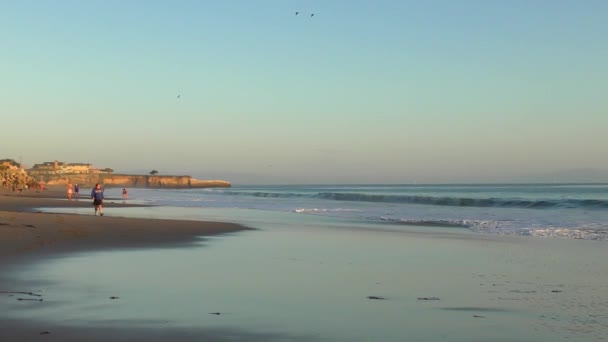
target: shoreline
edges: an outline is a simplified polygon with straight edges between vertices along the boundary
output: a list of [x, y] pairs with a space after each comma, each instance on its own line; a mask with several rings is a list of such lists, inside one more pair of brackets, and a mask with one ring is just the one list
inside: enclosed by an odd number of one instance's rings
[[[450, 333], [454, 341], [501, 341], [505, 339], [539, 341], [574, 339], [584, 341], [605, 335], [606, 275], [601, 261], [605, 251], [605, 244], [474, 233], [465, 230], [416, 228], [404, 229], [358, 226], [352, 222], [295, 215], [265, 215], [259, 222], [255, 214], [215, 215], [192, 208], [163, 215], [163, 207], [130, 210], [143, 213], [139, 217], [154, 217], [232, 220], [263, 229], [259, 233], [206, 239], [201, 222], [118, 218], [119, 210], [108, 207], [105, 217], [95, 217], [86, 199], [86, 208], [77, 209], [82, 214], [40, 213], [36, 207], [48, 200], [19, 195], [0, 197], [0, 223], [0, 231], [22, 232], [0, 250], [16, 249], [16, 242], [30, 241], [27, 249], [0, 258], [0, 291], [15, 291], [0, 296], [4, 314], [0, 316], [0, 340], [32, 341], [42, 339], [53, 341], [111, 340], [122, 341], [208, 340], [279, 341], [294, 340], [349, 340], [366, 339], [401, 340], [406, 334], [415, 340], [434, 341]], [[345, 321], [348, 326], [365, 326], [362, 330], [336, 329], [335, 320], [317, 320], [319, 311], [341, 320], [345, 312], [356, 313]], [[208, 228], [220, 229], [213, 234], [224, 234], [228, 231], [208, 222]], [[104, 223], [115, 219], [128, 230]], [[2, 211], [2, 205], [16, 207], [19, 211]], [[48, 245], [36, 246], [35, 241], [49, 239]], [[416, 298], [438, 298], [428, 303]], [[40, 237], [32, 236], [35, 231], [48, 234]], [[49, 199], [54, 208], [61, 201]], [[372, 302], [371, 297], [386, 299]], [[172, 228], [178, 221], [181, 228]]]
[[[103, 217], [94, 216], [92, 207], [89, 199], [61, 201], [65, 194], [61, 191], [52, 189], [41, 193], [33, 192], [15, 193], [0, 189], [0, 271], [7, 265], [7, 259], [11, 259], [11, 263], [18, 259], [35, 260], [40, 257], [66, 253], [131, 248], [160, 248], [180, 246], [195, 246], [197, 242], [206, 236], [227, 234], [252, 229], [238, 224], [220, 222], [154, 219], [112, 217], [111, 212], [112, 208], [141, 207], [149, 207], [149, 205], [126, 204], [106, 202], [103, 207], [111, 214]], [[35, 209], [46, 207], [76, 207], [91, 208], [91, 215], [43, 213]], [[0, 287], [3, 285], [0, 278]]]
[[[54, 189], [40, 193], [32, 191], [21, 193], [15, 193], [0, 189], [0, 290], [3, 297], [15, 296], [12, 292], [36, 292], [36, 285], [15, 280], [12, 273], [44, 260], [77, 253], [132, 249], [190, 247], [200, 246], [200, 242], [211, 236], [218, 236], [253, 229], [237, 224], [220, 222], [130, 218], [106, 216], [94, 216], [90, 200], [86, 197], [80, 200], [60, 201], [65, 195], [64, 191]], [[149, 328], [143, 329], [128, 323], [121, 326], [108, 325], [104, 327], [57, 324], [32, 320], [25, 321], [0, 315], [0, 340], [34, 341], [43, 338], [48, 341], [79, 341], [92, 338], [96, 340], [132, 340], [145, 336], [146, 340], [164, 340], [178, 337], [183, 340], [197, 340], [201, 337], [213, 339], [223, 336], [242, 335], [244, 340], [267, 340], [266, 336], [262, 337], [230, 329], [223, 331], [197, 331], [193, 336], [191, 331], [175, 328], [157, 327], [152, 333]], [[91, 215], [42, 213], [35, 209], [47, 207], [75, 207], [91, 207]], [[145, 205], [109, 203], [105, 206], [109, 212], [115, 207], [150, 207]]]

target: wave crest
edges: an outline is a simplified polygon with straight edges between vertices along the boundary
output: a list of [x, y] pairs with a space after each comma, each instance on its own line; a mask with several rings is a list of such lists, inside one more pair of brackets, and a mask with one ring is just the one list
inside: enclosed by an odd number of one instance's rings
[[554, 199], [538, 200], [528, 199], [480, 198], [458, 197], [444, 197], [413, 195], [391, 195], [358, 193], [344, 192], [345, 193], [335, 192], [301, 193], [285, 192], [257, 192], [235, 191], [218, 191], [217, 194], [246, 196], [265, 198], [311, 198], [340, 201], [369, 202], [392, 203], [401, 203], [446, 206], [471, 207], [493, 207], [516, 208], [539, 209], [566, 208], [597, 209], [608, 209], [608, 200], [592, 199]]

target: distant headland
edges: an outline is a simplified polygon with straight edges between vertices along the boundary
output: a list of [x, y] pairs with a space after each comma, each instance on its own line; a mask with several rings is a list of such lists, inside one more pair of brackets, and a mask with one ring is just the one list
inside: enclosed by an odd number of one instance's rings
[[112, 168], [97, 168], [88, 163], [67, 163], [59, 161], [37, 163], [31, 168], [24, 170], [28, 176], [40, 183], [51, 186], [54, 185], [66, 185], [70, 183], [86, 186], [91, 186], [97, 183], [102, 184], [106, 187], [155, 188], [167, 188], [178, 189], [199, 188], [222, 187], [231, 187], [231, 183], [223, 180], [201, 180], [185, 175], [159, 175], [159, 171], [153, 170], [147, 175], [121, 174], [116, 174]]

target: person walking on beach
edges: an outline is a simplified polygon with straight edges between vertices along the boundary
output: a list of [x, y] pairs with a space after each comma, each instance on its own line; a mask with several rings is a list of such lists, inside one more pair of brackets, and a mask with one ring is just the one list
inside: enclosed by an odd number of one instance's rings
[[79, 185], [77, 184], [75, 184], [74, 189], [74, 195], [76, 198], [77, 200], [79, 197]]
[[67, 196], [68, 200], [71, 200], [72, 198], [73, 187], [71, 182], [69, 182], [67, 188]]
[[124, 187], [122, 191], [122, 196], [123, 200], [126, 200], [128, 197], [128, 192]]
[[103, 201], [104, 197], [103, 192], [99, 183], [97, 183], [93, 189], [91, 193], [91, 198], [93, 198], [93, 204], [95, 207], [95, 216], [98, 216], [97, 215], [98, 209], [100, 213], [100, 217], [104, 215], [103, 210]]

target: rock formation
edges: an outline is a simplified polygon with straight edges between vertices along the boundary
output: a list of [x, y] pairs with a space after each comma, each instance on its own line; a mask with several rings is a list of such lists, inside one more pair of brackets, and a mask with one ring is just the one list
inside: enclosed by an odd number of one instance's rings
[[40, 176], [39, 180], [44, 182], [48, 185], [66, 185], [71, 182], [73, 184], [79, 184], [85, 186], [92, 186], [97, 183], [102, 184], [107, 187], [151, 188], [187, 189], [192, 188], [227, 187], [231, 186], [230, 182], [219, 180], [201, 180], [195, 179], [190, 176], [129, 175], [120, 174], [62, 174], [64, 175]]
[[[41, 183], [48, 185], [66, 185], [70, 183], [85, 186], [92, 186], [98, 183], [106, 187], [153, 188], [185, 189], [192, 188], [227, 187], [232, 186], [229, 182], [221, 180], [201, 180], [195, 179], [190, 176], [146, 175], [113, 174], [111, 169], [92, 169], [90, 164], [74, 163], [66, 164], [62, 162], [49, 162], [37, 165], [38, 167], [26, 171], [16, 161], [9, 159], [1, 159], [0, 164], [0, 184], [7, 187], [11, 187], [15, 190], [20, 189], [25, 189], [26, 185], [33, 187]], [[76, 172], [69, 172], [71, 170]]]
[[28, 187], [33, 187], [37, 186], [37, 182], [33, 178], [29, 177], [26, 171], [19, 164], [12, 160], [6, 159], [0, 161], [0, 185], [4, 187], [12, 188], [14, 190], [20, 190], [25, 189]]

